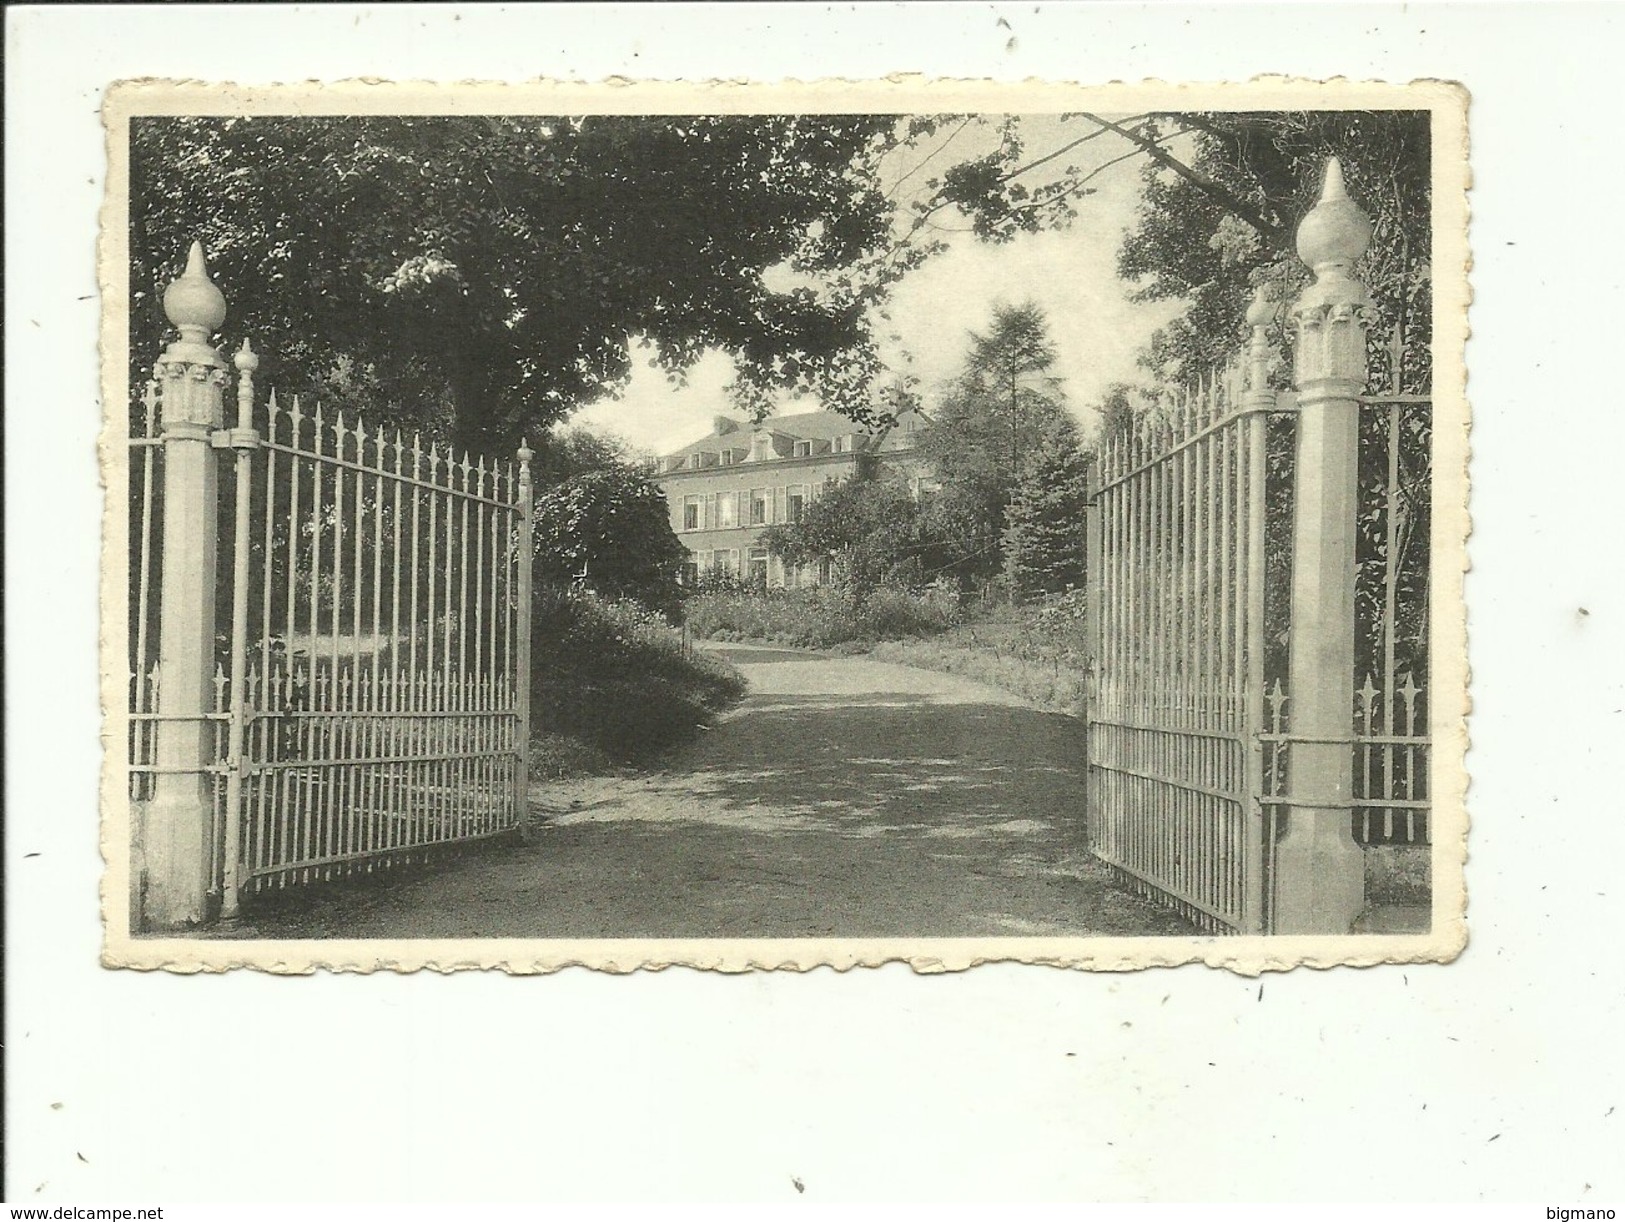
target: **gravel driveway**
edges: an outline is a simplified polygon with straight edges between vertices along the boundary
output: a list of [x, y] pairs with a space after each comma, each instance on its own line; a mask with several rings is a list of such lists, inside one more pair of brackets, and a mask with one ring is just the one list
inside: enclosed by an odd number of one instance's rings
[[1081, 808], [1084, 774], [1082, 726], [1073, 719], [1035, 709], [1013, 695], [965, 679], [868, 659], [748, 646], [710, 646], [741, 669], [751, 684], [747, 700], [655, 772], [535, 785], [531, 795], [540, 826], [532, 845], [482, 852], [382, 887], [334, 889], [300, 910], [252, 917], [235, 933], [252, 937], [738, 937], [1191, 934], [1194, 929], [1116, 886], [1084, 847]]

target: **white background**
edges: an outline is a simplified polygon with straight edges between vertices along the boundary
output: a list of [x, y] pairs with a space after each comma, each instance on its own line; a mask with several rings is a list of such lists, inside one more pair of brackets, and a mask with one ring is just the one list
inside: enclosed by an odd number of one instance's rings
[[[1619, 1205], [1625, 1197], [1621, 911], [1622, 504], [1620, 92], [1621, 10], [1549, 6], [1217, 7], [999, 5], [825, 7], [470, 8], [13, 9], [7, 14], [6, 745], [8, 1175], [11, 1201], [674, 1199], [1476, 1200]], [[140, 75], [269, 81], [370, 75], [410, 78], [871, 76], [906, 69], [1008, 79], [1242, 79], [1256, 72], [1465, 80], [1473, 98], [1473, 569], [1468, 586], [1474, 686], [1470, 950], [1453, 966], [1298, 972], [1257, 982], [1198, 967], [1107, 977], [1007, 966], [923, 979], [903, 969], [728, 979], [680, 969], [636, 977], [459, 975], [182, 978], [97, 967], [97, 387], [94, 240], [104, 172], [97, 102], [108, 81]]]

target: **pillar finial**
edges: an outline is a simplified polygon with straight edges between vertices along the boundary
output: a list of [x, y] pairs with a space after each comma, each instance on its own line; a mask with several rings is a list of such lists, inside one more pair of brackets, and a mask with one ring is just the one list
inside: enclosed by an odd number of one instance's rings
[[1369, 217], [1348, 195], [1340, 161], [1333, 156], [1328, 161], [1319, 200], [1300, 224], [1297, 233], [1297, 250], [1304, 263], [1317, 272], [1324, 268], [1349, 268], [1366, 250], [1373, 234]]
[[163, 294], [163, 307], [167, 318], [181, 333], [184, 340], [203, 343], [221, 326], [227, 316], [225, 297], [211, 279], [201, 243], [195, 240], [191, 245], [185, 270], [182, 275], [168, 285]]
[[1268, 327], [1275, 319], [1280, 311], [1280, 302], [1270, 282], [1262, 282], [1256, 286], [1252, 299], [1246, 311], [1246, 321], [1255, 333]]
[[225, 297], [210, 278], [201, 243], [192, 242], [184, 272], [164, 289], [162, 303], [165, 315], [180, 334], [159, 357], [154, 369], [155, 376], [164, 386], [162, 416], [166, 429], [175, 426], [218, 428], [222, 423], [221, 391], [226, 382], [229, 365], [210, 339], [224, 321], [227, 313]]
[[1251, 392], [1267, 392], [1269, 369], [1275, 353], [1267, 330], [1280, 314], [1281, 304], [1274, 287], [1267, 281], [1256, 285], [1253, 298], [1246, 311], [1245, 316], [1250, 332], [1245, 351], [1246, 389]]
[[1336, 394], [1354, 394], [1365, 385], [1367, 366], [1364, 340], [1372, 319], [1372, 302], [1366, 287], [1354, 276], [1353, 265], [1366, 252], [1372, 237], [1371, 219], [1348, 194], [1341, 163], [1335, 157], [1328, 160], [1319, 199], [1297, 228], [1298, 257], [1313, 271], [1314, 279], [1292, 306], [1288, 315], [1297, 351], [1293, 374], [1300, 391], [1315, 383], [1337, 384]]

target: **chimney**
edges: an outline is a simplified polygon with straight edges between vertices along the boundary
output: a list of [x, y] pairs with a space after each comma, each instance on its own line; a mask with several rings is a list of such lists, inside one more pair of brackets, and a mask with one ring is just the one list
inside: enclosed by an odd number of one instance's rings
[[713, 430], [715, 435], [722, 436], [736, 431], [739, 427], [739, 422], [727, 416], [718, 415], [713, 418]]

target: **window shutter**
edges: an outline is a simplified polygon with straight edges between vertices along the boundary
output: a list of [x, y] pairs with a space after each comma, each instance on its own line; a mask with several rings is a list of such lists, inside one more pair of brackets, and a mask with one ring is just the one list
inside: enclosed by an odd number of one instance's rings
[[787, 521], [787, 487], [781, 486], [774, 490], [773, 522], [780, 523]]

